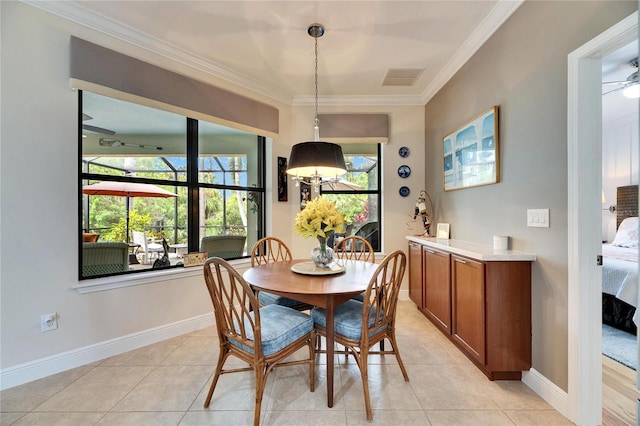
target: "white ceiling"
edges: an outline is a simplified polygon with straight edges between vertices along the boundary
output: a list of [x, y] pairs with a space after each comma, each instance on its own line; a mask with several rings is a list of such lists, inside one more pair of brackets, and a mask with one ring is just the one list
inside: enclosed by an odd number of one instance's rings
[[[307, 27], [315, 22], [324, 25], [327, 33], [318, 40], [319, 104], [424, 105], [521, 4], [523, 0], [316, 1], [311, 0], [283, 1], [260, 0], [210, 1], [50, 1], [22, 0], [29, 4], [230, 82], [294, 105], [312, 104], [314, 100], [314, 39], [307, 34]], [[634, 71], [625, 63], [638, 54], [637, 41], [603, 59], [603, 81], [623, 80]], [[422, 69], [421, 74], [412, 86], [383, 86], [382, 82], [389, 69]], [[630, 102], [619, 91], [603, 96], [603, 114], [618, 114], [628, 109]], [[97, 125], [100, 114], [96, 111], [92, 124]]]
[[[314, 39], [306, 33], [308, 26], [316, 22], [325, 26], [326, 34], [318, 40], [319, 95], [323, 103], [390, 104], [425, 104], [511, 14], [523, 0], [415, 1], [117, 1], [34, 1], [26, 3], [210, 73], [216, 76], [288, 103], [301, 104], [313, 102], [314, 88]], [[383, 86], [382, 82], [388, 69], [423, 69], [415, 84], [409, 86]]]

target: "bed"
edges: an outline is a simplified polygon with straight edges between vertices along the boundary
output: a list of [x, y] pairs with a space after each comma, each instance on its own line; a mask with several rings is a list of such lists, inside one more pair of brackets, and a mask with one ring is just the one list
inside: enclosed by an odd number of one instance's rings
[[639, 244], [638, 233], [639, 224], [638, 213], [638, 185], [631, 185], [617, 188], [616, 222], [617, 226], [616, 236], [612, 242], [603, 244], [602, 249], [603, 260], [602, 279], [602, 299], [603, 323], [631, 333], [636, 334], [637, 326], [640, 321], [640, 316], [637, 312], [639, 279], [638, 270], [638, 248]]

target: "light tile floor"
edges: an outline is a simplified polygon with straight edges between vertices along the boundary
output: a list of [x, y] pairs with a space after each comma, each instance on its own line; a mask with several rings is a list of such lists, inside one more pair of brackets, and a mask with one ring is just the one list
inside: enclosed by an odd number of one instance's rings
[[[165, 425], [251, 425], [253, 416], [254, 386], [252, 373], [227, 374], [220, 378], [209, 409], [202, 408], [217, 360], [218, 344], [214, 326], [3, 391], [0, 395], [1, 425], [112, 425], [116, 426]], [[490, 381], [408, 301], [401, 301], [398, 308], [397, 342], [411, 381], [405, 382], [393, 356], [371, 355], [369, 372], [374, 424], [405, 425], [566, 425], [572, 424], [521, 382], [507, 381]], [[326, 406], [326, 369], [323, 356], [319, 354], [315, 392], [309, 392], [307, 370], [301, 366], [275, 369], [269, 378], [263, 401], [262, 425], [350, 425], [367, 424], [359, 371], [352, 357], [337, 355], [334, 389], [334, 408]]]

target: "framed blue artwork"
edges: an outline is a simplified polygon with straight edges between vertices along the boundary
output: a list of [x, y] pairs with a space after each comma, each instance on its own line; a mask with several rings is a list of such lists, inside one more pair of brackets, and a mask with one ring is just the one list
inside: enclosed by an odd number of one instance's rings
[[443, 138], [444, 168], [444, 190], [446, 191], [491, 184], [499, 182], [499, 156], [498, 133], [498, 106], [493, 106], [472, 120]]

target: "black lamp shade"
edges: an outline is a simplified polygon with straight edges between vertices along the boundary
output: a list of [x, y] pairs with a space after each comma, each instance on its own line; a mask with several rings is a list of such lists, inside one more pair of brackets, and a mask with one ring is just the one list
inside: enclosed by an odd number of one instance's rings
[[346, 166], [341, 147], [337, 144], [325, 142], [303, 142], [294, 145], [291, 150], [286, 174], [304, 177], [320, 176], [329, 177], [335, 177], [346, 173]]

